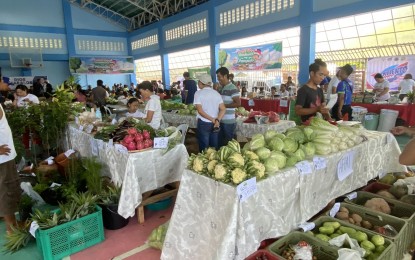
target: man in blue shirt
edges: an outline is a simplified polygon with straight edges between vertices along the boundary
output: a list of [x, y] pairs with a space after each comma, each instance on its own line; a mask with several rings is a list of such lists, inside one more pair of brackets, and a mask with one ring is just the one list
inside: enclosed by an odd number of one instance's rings
[[193, 104], [194, 100], [194, 96], [197, 90], [196, 81], [190, 79], [190, 76], [189, 72], [184, 72], [183, 75], [184, 79], [183, 84], [185, 104]]
[[353, 69], [348, 63], [346, 65], [340, 68], [339, 75], [340, 82], [337, 87], [337, 91], [338, 97], [337, 103], [334, 105], [332, 110], [333, 116], [336, 120], [343, 120], [344, 115], [348, 114], [348, 120], [352, 120], [352, 109], [351, 107], [353, 91], [354, 86], [353, 82], [348, 79], [349, 75], [353, 73]]

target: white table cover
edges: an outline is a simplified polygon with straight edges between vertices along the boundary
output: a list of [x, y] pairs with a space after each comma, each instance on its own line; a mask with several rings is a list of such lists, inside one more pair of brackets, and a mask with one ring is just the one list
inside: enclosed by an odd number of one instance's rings
[[[205, 260], [243, 259], [255, 251], [262, 240], [269, 238], [283, 236], [309, 219], [321, 210], [333, 199], [365, 185], [367, 181], [382, 173], [406, 170], [398, 161], [400, 150], [395, 138], [386, 137], [389, 133], [369, 132], [369, 140], [351, 149], [324, 157], [327, 161], [327, 168], [319, 171], [314, 170], [310, 175], [301, 176], [296, 168], [292, 167], [280, 171], [257, 183], [257, 193], [244, 202], [239, 203], [235, 187], [216, 181], [188, 170], [183, 175], [180, 188], [164, 244], [161, 259], [194, 259]], [[337, 179], [337, 165], [341, 157], [348, 151], [355, 151], [353, 167], [353, 173], [342, 182]]]
[[253, 135], [258, 133], [263, 134], [268, 130], [272, 130], [276, 131], [280, 133], [284, 133], [287, 129], [297, 126], [296, 125], [294, 121], [282, 120], [276, 123], [263, 124], [249, 123], [245, 123], [244, 124], [242, 120], [237, 120], [236, 133], [237, 136], [242, 136], [247, 138], [251, 138]]
[[172, 112], [168, 112], [164, 111], [162, 113], [165, 123], [167, 123], [174, 126], [177, 126], [181, 124], [189, 124], [187, 125], [191, 128], [197, 128], [197, 119], [196, 115], [185, 115]]
[[106, 166], [104, 170], [106, 175], [111, 177], [112, 181], [117, 184], [122, 186], [122, 190], [118, 209], [118, 213], [124, 217], [134, 216], [136, 207], [141, 203], [143, 193], [163, 186], [176, 181], [180, 181], [183, 171], [187, 165], [188, 155], [186, 148], [182, 143], [178, 145], [166, 153], [160, 149], [153, 149], [141, 152], [133, 153], [121, 153], [101, 140], [94, 139], [91, 135], [79, 130], [73, 126], [69, 126], [70, 147], [78, 152], [85, 157], [97, 156], [100, 160]]

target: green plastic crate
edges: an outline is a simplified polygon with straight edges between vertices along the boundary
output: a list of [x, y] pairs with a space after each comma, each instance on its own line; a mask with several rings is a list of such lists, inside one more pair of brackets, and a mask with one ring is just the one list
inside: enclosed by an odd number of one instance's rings
[[[372, 231], [370, 231], [361, 227], [356, 226], [338, 219], [326, 216], [322, 216], [317, 219], [318, 220], [313, 221], [315, 224], [315, 229], [311, 230], [315, 233], [318, 233], [318, 228], [325, 222], [331, 222], [335, 221], [339, 222], [342, 226], [354, 228], [355, 230], [365, 232], [368, 236], [369, 241], [373, 235], [379, 235], [379, 234]], [[385, 243], [384, 245], [386, 249], [382, 252], [382, 254], [376, 259], [379, 260], [388, 260], [397, 259], [396, 256], [396, 247], [394, 243], [390, 240], [389, 239], [385, 239]], [[328, 245], [330, 244], [327, 242], [322, 241], [322, 243], [326, 243]]]
[[45, 260], [56, 260], [65, 257], [99, 243], [104, 240], [104, 233], [102, 217], [102, 210], [100, 207], [96, 206], [97, 211], [93, 213], [73, 221], [45, 230], [38, 229], [36, 232], [36, 241], [38, 249]]
[[268, 247], [267, 249], [271, 252], [279, 257], [279, 259], [287, 259], [282, 257], [282, 254], [285, 249], [291, 245], [294, 245], [301, 241], [305, 241], [312, 246], [313, 256], [315, 256], [320, 260], [335, 260], [338, 258], [337, 247], [331, 246], [305, 233], [297, 231], [294, 231], [279, 239]]
[[[405, 242], [409, 244], [415, 240], [415, 206], [408, 204], [392, 199], [380, 196], [376, 194], [360, 191], [357, 192], [357, 196], [354, 200], [345, 199], [346, 203], [359, 205], [363, 206], [367, 200], [374, 198], [381, 198], [385, 200], [389, 204], [391, 208], [391, 215], [398, 218], [405, 220], [407, 223], [406, 229], [403, 233], [404, 238]], [[369, 209], [367, 209], [368, 211], [377, 212]]]
[[[404, 220], [385, 214], [379, 212], [375, 212], [371, 211], [364, 207], [351, 204], [347, 203], [340, 203], [340, 207], [344, 207], [348, 209], [350, 214], [355, 213], [361, 215], [362, 219], [370, 222], [376, 226], [381, 226], [390, 225], [399, 233], [395, 236], [381, 235], [395, 243], [396, 247], [396, 255], [399, 259], [403, 258], [403, 255], [407, 250], [412, 241], [406, 240], [407, 224]], [[326, 214], [329, 215], [329, 210]], [[369, 230], [373, 232], [373, 230]]]

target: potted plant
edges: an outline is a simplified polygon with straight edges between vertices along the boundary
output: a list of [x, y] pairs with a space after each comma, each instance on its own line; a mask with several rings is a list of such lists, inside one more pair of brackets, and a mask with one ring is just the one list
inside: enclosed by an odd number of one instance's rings
[[102, 209], [103, 220], [103, 224], [106, 229], [113, 230], [119, 229], [125, 227], [129, 222], [129, 218], [125, 219], [125, 218], [118, 214], [118, 206], [121, 193], [121, 187], [114, 185], [109, 185], [106, 190], [102, 193], [101, 198], [101, 202], [99, 205]]
[[408, 104], [412, 104], [414, 102], [415, 92], [408, 92], [407, 95]]
[[26, 194], [23, 194], [21, 197], [19, 204], [19, 220], [21, 221], [25, 221], [30, 218], [30, 215], [32, 211], [32, 208], [34, 205], [35, 204], [31, 197]]

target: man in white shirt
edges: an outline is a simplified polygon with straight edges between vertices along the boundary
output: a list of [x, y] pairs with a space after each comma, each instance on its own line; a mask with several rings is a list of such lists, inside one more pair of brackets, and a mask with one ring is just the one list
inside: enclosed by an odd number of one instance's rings
[[202, 74], [198, 76], [198, 87], [201, 89], [197, 91], [194, 96], [194, 104], [196, 108], [198, 113], [197, 118], [197, 135], [199, 146], [199, 151], [203, 151], [205, 149], [209, 147], [213, 147], [218, 150], [219, 142], [219, 128], [221, 120], [225, 114], [226, 108], [222, 99], [221, 95], [216, 91], [212, 89], [212, 79], [210, 75], [206, 74]]
[[415, 90], [415, 82], [412, 78], [412, 75], [410, 74], [406, 74], [404, 77], [404, 78], [400, 83], [398, 87], [399, 92], [400, 91], [399, 95], [399, 99], [402, 100], [403, 100], [404, 96], [405, 98], [409, 92], [414, 92]]
[[375, 100], [378, 101], [386, 101], [390, 98], [389, 89], [389, 82], [383, 78], [382, 74], [378, 73], [374, 76], [375, 81], [377, 82], [374, 86]]
[[327, 90], [326, 104], [328, 103], [330, 99], [330, 95], [335, 94], [337, 94], [337, 87], [340, 82], [339, 78], [339, 74], [340, 70], [338, 70], [336, 74], [330, 81], [328, 85]]

